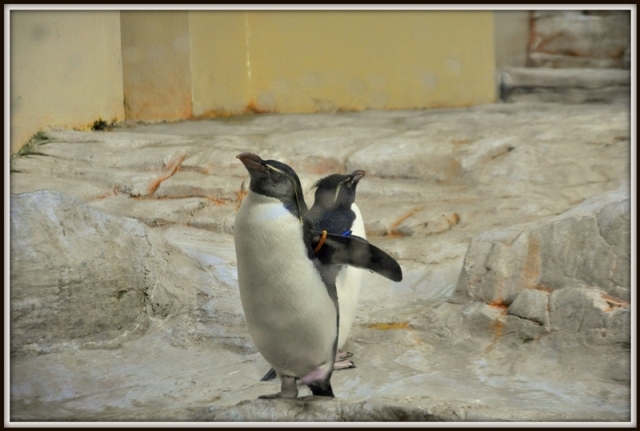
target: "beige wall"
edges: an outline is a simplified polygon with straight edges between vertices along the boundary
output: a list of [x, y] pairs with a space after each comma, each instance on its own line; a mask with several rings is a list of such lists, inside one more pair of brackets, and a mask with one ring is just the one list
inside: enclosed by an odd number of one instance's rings
[[10, 12], [10, 92], [11, 153], [13, 153], [26, 143], [31, 136], [42, 129], [51, 126], [86, 128], [99, 118], [108, 121], [124, 119], [119, 12], [103, 11], [14, 11]]
[[13, 153], [40, 129], [48, 126], [85, 127], [100, 117], [104, 120], [141, 119], [183, 119], [195, 117], [210, 117], [247, 112], [312, 112], [373, 109], [404, 109], [465, 106], [495, 102], [494, 12], [488, 11], [73, 11], [11, 11], [11, 147]]
[[493, 31], [493, 12], [472, 11], [261, 11], [257, 12], [190, 12], [190, 26], [192, 41], [193, 112], [196, 116], [229, 112], [243, 112], [246, 108], [272, 112], [307, 112], [374, 109], [402, 109], [464, 106], [495, 101]]
[[187, 11], [122, 11], [121, 15], [124, 103], [126, 118], [137, 120], [143, 119], [172, 120], [189, 118], [192, 114], [190, 51], [190, 41]]
[[189, 23], [192, 53], [191, 60], [191, 68], [193, 87], [193, 115], [198, 116], [215, 116], [243, 112], [250, 98], [249, 87], [249, 68], [247, 64], [246, 34], [247, 28], [247, 16], [246, 12], [224, 11], [203, 11], [189, 13]]

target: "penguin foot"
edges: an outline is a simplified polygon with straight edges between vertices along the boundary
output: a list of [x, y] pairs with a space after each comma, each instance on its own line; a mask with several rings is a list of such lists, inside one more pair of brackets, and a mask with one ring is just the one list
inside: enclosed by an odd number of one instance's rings
[[335, 357], [334, 370], [339, 370], [351, 368], [356, 368], [355, 364], [351, 361], [346, 359], [354, 355], [350, 352], [338, 351]]
[[[340, 370], [352, 368], [356, 368], [355, 364], [351, 361], [345, 359], [354, 355], [350, 352], [343, 352], [339, 351], [336, 355], [334, 366], [334, 370]], [[269, 381], [275, 379], [278, 375], [272, 367], [259, 381]]]
[[260, 399], [292, 399], [296, 398], [298, 394], [296, 390], [294, 393], [282, 391], [274, 394], [265, 395], [261, 395], [257, 398]]
[[334, 362], [334, 370], [340, 370], [352, 368], [356, 368], [355, 364], [352, 361], [348, 360], [343, 360], [339, 361]]
[[298, 393], [296, 382], [296, 378], [289, 376], [281, 376], [281, 391], [275, 394], [263, 395], [259, 396], [258, 399], [292, 399], [297, 397]]
[[336, 355], [335, 362], [338, 362], [350, 357], [353, 356], [353, 353], [349, 352], [338, 351]]

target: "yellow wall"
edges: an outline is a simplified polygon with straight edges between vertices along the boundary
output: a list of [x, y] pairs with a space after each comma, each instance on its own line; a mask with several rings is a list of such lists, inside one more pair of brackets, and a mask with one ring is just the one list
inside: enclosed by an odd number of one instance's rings
[[192, 39], [193, 112], [195, 116], [225, 112], [239, 112], [247, 108], [271, 112], [307, 112], [374, 109], [401, 109], [465, 106], [495, 101], [493, 30], [493, 13], [481, 11], [274, 11], [230, 12], [190, 12], [190, 28]]
[[172, 120], [253, 112], [314, 112], [374, 109], [404, 109], [466, 106], [495, 101], [494, 13], [489, 11], [91, 11], [11, 11], [11, 147], [13, 153], [40, 129], [48, 126], [85, 127], [100, 117], [104, 120], [145, 119]]
[[190, 56], [190, 38], [188, 24], [188, 11], [122, 11], [121, 15], [124, 100], [126, 118], [138, 120], [143, 119], [172, 120], [188, 118], [192, 115]]
[[14, 11], [10, 13], [10, 92], [11, 153], [17, 151], [36, 132], [50, 126], [87, 127], [99, 118], [107, 121], [124, 120], [119, 11]]
[[245, 12], [225, 11], [202, 11], [189, 13], [189, 26], [191, 37], [191, 46], [192, 50], [191, 65], [193, 88], [193, 115], [198, 116], [206, 115], [215, 116], [227, 113], [239, 113], [244, 111], [250, 97], [249, 88], [246, 42], [246, 27], [247, 21]]

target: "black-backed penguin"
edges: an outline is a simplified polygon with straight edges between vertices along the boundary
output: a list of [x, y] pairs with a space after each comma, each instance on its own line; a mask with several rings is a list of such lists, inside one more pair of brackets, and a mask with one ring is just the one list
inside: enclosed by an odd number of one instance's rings
[[[309, 218], [314, 229], [319, 231], [326, 230], [330, 233], [344, 236], [355, 235], [366, 239], [365, 227], [361, 213], [355, 202], [357, 185], [367, 172], [361, 170], [357, 170], [347, 175], [334, 174], [323, 178], [314, 185], [315, 191], [315, 201], [309, 212]], [[334, 369], [343, 369], [355, 367], [352, 361], [346, 359], [352, 354], [339, 351], [344, 345], [354, 321], [358, 304], [364, 270], [353, 266], [344, 265], [339, 270], [335, 283], [337, 291], [339, 310], [338, 352], [335, 360]], [[261, 380], [266, 381], [277, 377], [272, 368]]]
[[260, 398], [295, 398], [297, 394], [296, 379], [308, 385], [314, 395], [334, 397], [330, 382], [336, 353], [339, 317], [335, 279], [342, 263], [369, 269], [395, 281], [403, 279], [401, 269], [395, 260], [381, 250], [355, 235], [345, 237], [313, 229], [297, 174], [289, 166], [274, 160], [263, 160], [253, 153], [243, 153], [238, 156], [249, 172], [251, 179], [249, 192], [242, 202], [235, 221], [234, 232], [241, 299], [249, 332], [257, 348], [281, 378], [281, 392]]
[[[357, 170], [347, 175], [330, 175], [316, 182], [315, 201], [309, 213], [314, 229], [322, 231], [326, 230], [332, 233], [345, 236], [354, 235], [366, 239], [365, 227], [362, 215], [355, 201], [358, 182], [363, 178], [366, 172], [362, 170]], [[341, 352], [355, 319], [361, 288], [364, 269], [346, 265], [340, 269], [336, 279], [340, 318], [337, 348], [338, 352], [334, 369], [350, 368], [356, 366], [346, 358], [352, 354]]]

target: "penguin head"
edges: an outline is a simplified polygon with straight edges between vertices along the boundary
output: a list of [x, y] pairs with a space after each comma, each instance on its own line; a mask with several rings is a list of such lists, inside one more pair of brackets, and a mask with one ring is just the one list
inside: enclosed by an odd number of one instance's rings
[[331, 208], [338, 207], [349, 208], [355, 202], [356, 194], [356, 188], [358, 183], [367, 172], [363, 170], [356, 170], [350, 174], [344, 175], [336, 174], [325, 177], [318, 181], [315, 185], [316, 190], [315, 195], [315, 201], [314, 205], [319, 205], [325, 208]]
[[300, 219], [307, 210], [302, 191], [301, 183], [295, 171], [287, 165], [281, 162], [274, 160], [263, 160], [258, 155], [251, 153], [242, 153], [237, 156], [246, 167], [251, 177], [250, 186], [250, 190], [259, 194], [278, 199], [291, 211]]

